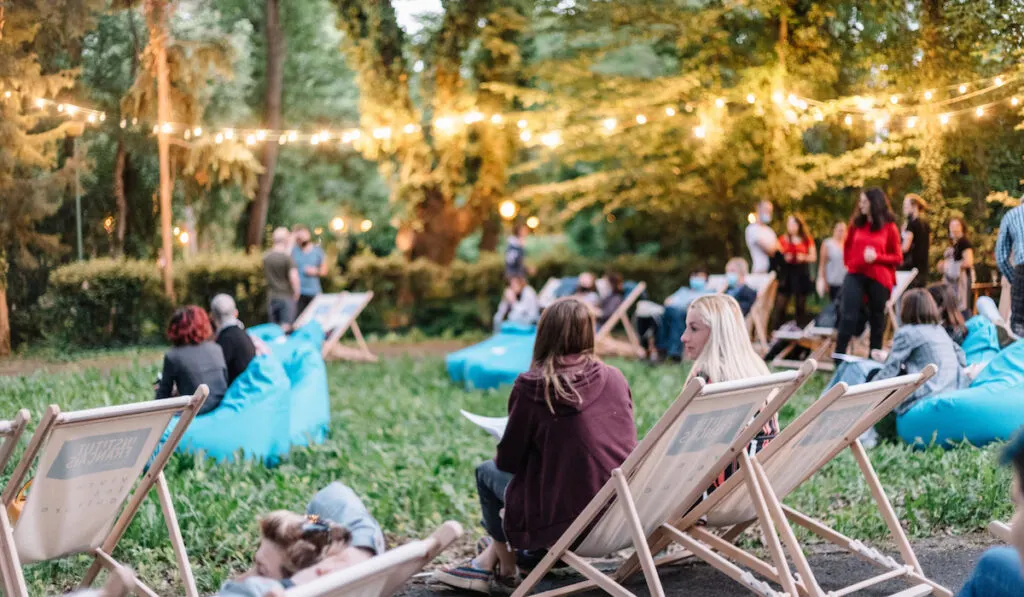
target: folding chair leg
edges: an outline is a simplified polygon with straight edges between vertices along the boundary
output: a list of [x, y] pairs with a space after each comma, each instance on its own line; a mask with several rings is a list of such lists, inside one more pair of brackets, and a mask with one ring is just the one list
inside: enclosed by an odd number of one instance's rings
[[4, 594], [8, 597], [28, 597], [28, 592], [20, 562], [17, 556], [17, 548], [13, 539], [13, 531], [5, 507], [0, 507], [0, 572], [3, 576], [3, 582]]
[[629, 342], [637, 355], [642, 357], [646, 352], [641, 344], [639, 336], [628, 317], [623, 317], [621, 320]]
[[615, 484], [620, 506], [622, 506], [638, 557], [652, 597], [664, 597], [664, 591], [659, 578], [642, 524], [637, 513], [628, 483], [620, 469], [616, 468], [612, 473], [612, 479]]
[[365, 354], [365, 359], [371, 362], [375, 362], [379, 359], [370, 350], [362, 334], [357, 322], [353, 320], [350, 326], [360, 351]]
[[740, 455], [741, 468], [746, 471], [745, 480], [748, 486], [752, 500], [755, 506], [763, 533], [764, 540], [767, 545], [778, 570], [778, 580], [784, 590], [792, 596], [797, 596], [797, 587], [791, 572], [774, 525], [759, 482], [752, 470], [751, 458], [744, 450]]
[[176, 514], [166, 480], [162, 472], [157, 477], [156, 490], [177, 562], [182, 581], [185, 588], [186, 597], [200, 597], [197, 588], [186, 550], [177, 521]]
[[[752, 574], [744, 570], [716, 552], [695, 539], [673, 527], [666, 525], [662, 527], [678, 543], [702, 559], [706, 563], [762, 597], [777, 597], [780, 595], [767, 583], [759, 580]], [[796, 597], [795, 591], [789, 597]]]
[[[107, 553], [101, 549], [97, 549], [93, 551], [96, 560], [93, 566], [104, 567], [110, 570], [121, 565]], [[134, 580], [135, 586], [135, 592], [146, 597], [160, 597], [151, 589], [135, 576]], [[89, 585], [84, 584], [81, 588], [87, 588]]]

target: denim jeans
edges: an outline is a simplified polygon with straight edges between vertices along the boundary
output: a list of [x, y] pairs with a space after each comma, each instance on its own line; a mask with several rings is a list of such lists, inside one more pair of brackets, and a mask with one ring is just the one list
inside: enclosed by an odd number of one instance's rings
[[658, 332], [656, 343], [659, 350], [669, 357], [678, 358], [682, 356], [683, 347], [681, 337], [685, 329], [687, 307], [666, 306]]
[[499, 470], [493, 460], [489, 460], [476, 467], [476, 479], [482, 514], [482, 525], [491, 537], [499, 543], [507, 542], [502, 523], [501, 512], [504, 507], [506, 488], [513, 478], [512, 474]]
[[1024, 578], [1019, 553], [1012, 547], [996, 547], [988, 550], [982, 555], [969, 578], [958, 594], [958, 597], [1016, 597], [1024, 594]]

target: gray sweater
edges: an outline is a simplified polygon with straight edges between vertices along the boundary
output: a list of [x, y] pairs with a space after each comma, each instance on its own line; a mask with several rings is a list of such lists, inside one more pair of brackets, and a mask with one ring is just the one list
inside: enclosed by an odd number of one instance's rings
[[896, 377], [903, 372], [910, 374], [921, 372], [928, 364], [934, 363], [938, 368], [936, 375], [929, 380], [895, 409], [897, 414], [903, 414], [919, 399], [967, 387], [969, 383], [965, 372], [966, 362], [965, 354], [961, 347], [954, 342], [940, 325], [903, 325], [895, 332], [892, 348], [885, 362], [874, 379], [878, 380]]
[[[214, 341], [207, 341], [197, 345], [173, 346], [165, 355], [162, 375], [156, 391], [156, 399], [162, 399], [174, 396], [189, 396], [195, 393], [199, 385], [206, 384], [210, 394], [197, 414], [201, 415], [211, 411], [218, 406], [227, 390], [227, 369], [222, 349]], [[173, 393], [176, 386], [177, 392]]]

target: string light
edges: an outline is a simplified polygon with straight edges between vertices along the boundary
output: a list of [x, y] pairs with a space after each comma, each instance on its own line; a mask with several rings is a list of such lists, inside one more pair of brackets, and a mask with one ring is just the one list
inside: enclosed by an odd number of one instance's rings
[[223, 142], [224, 138], [224, 134], [222, 133], [217, 133], [215, 136], [215, 142], [216, 144], [220, 144]]
[[499, 125], [503, 123], [503, 116], [500, 114], [493, 114], [490, 119], [491, 123], [495, 125]]
[[917, 117], [911, 117], [907, 118], [906, 125], [908, 129], [914, 129], [917, 123]]
[[666, 116], [671, 117], [675, 116], [676, 112], [677, 111], [673, 108], [671, 107], [667, 107], [666, 106], [665, 111]]
[[532, 134], [527, 130], [523, 130], [520, 134], [520, 139], [524, 142], [529, 142], [532, 138]]
[[162, 133], [167, 134], [171, 133], [173, 130], [171, 123], [167, 122], [166, 122], [161, 125], [161, 131]]
[[647, 120], [647, 117], [643, 114], [638, 114], [635, 119], [637, 123], [641, 125], [646, 124]]
[[113, 217], [109, 215], [104, 218], [103, 223], [104, 230], [108, 233], [111, 233], [113, 230], [115, 221]]
[[403, 127], [403, 132], [407, 134], [412, 134], [416, 132], [417, 130], [417, 126], [413, 124], [408, 124]]
[[535, 229], [539, 226], [540, 222], [539, 218], [536, 216], [530, 216], [526, 221], [527, 227], [531, 229]]
[[617, 120], [614, 118], [606, 118], [602, 124], [606, 131], [612, 131], [616, 128], [617, 124]]
[[926, 90], [924, 94], [924, 99], [927, 101], [931, 101], [933, 97], [934, 92], [931, 90]]
[[561, 133], [557, 131], [553, 131], [542, 135], [540, 139], [542, 144], [550, 148], [556, 147], [562, 143]]
[[58, 104], [57, 109], [58, 112], [63, 112], [64, 108], [64, 105], [62, 104]]
[[192, 133], [194, 137], [199, 137], [202, 135], [203, 131], [204, 130], [200, 127], [198, 126], [193, 129]]
[[481, 112], [477, 111], [471, 111], [464, 116], [464, 121], [467, 125], [472, 124], [483, 121], [485, 117]]
[[378, 127], [373, 130], [372, 133], [373, 138], [380, 140], [386, 140], [391, 138], [392, 133], [392, 129], [389, 127]]
[[176, 237], [180, 235], [181, 231], [180, 227], [176, 226], [175, 226], [172, 231], [174, 236], [176, 236]]
[[747, 103], [752, 104], [756, 103], [756, 97], [753, 93], [749, 93], [748, 95], [747, 93], [746, 99]]
[[781, 105], [785, 98], [781, 91], [775, 91], [772, 96], [772, 99], [775, 104]]
[[975, 113], [978, 118], [983, 117], [985, 113], [984, 107], [980, 106], [976, 108]]
[[5, 91], [4, 96], [5, 98], [9, 98], [12, 96], [12, 92], [8, 90], [9, 91]]
[[313, 134], [310, 140], [311, 145], [318, 145], [320, 141], [320, 138], [318, 134]]
[[45, 107], [46, 103], [45, 100], [40, 98], [35, 101], [36, 106], [41, 109]]
[[520, 119], [517, 123], [517, 127], [520, 129], [525, 129], [528, 125], [527, 121], [524, 119]]
[[940, 115], [940, 124], [945, 125], [949, 124], [950, 118], [950, 114], [946, 113]]
[[449, 117], [440, 117], [435, 122], [435, 126], [438, 130], [444, 134], [449, 134], [453, 131], [454, 127], [454, 120]]
[[890, 98], [890, 103], [894, 105], [898, 104], [899, 102], [899, 97], [896, 95], [892, 95]]
[[519, 210], [518, 204], [514, 201], [510, 199], [506, 199], [499, 204], [499, 215], [506, 220], [512, 220], [517, 214]]
[[289, 131], [287, 134], [287, 138], [289, 142], [293, 142], [297, 140], [297, 132], [295, 131]]
[[693, 133], [696, 138], [702, 139], [706, 138], [707, 134], [707, 130], [705, 126], [701, 125], [694, 127]]
[[234, 133], [232, 129], [226, 129], [223, 134], [224, 134], [224, 138], [227, 140], [231, 140], [233, 137]]
[[186, 245], [189, 243], [190, 239], [190, 234], [186, 231], [182, 231], [179, 237], [179, 240], [182, 245]]
[[994, 79], [993, 83], [994, 81], [995, 86], [1000, 87], [1004, 85], [1004, 81], [1003, 77], [999, 76], [998, 76]]
[[720, 97], [715, 100], [715, 103], [716, 107], [720, 109], [725, 107], [726, 103], [724, 99]]
[[852, 115], [846, 115], [844, 119], [844, 124], [847, 126], [852, 126], [853, 123], [853, 119]]
[[279, 146], [280, 145], [285, 145], [287, 142], [287, 136], [285, 135], [281, 135], [278, 139]]
[[87, 118], [88, 123], [92, 123], [96, 122], [97, 118], [98, 117], [94, 114], [89, 114]]
[[1011, 98], [1011, 105], [1014, 106], [1018, 106], [1020, 102], [1019, 98], [1015, 96]]
[[246, 137], [245, 141], [248, 146], [253, 146], [256, 142], [256, 136], [251, 134]]
[[267, 135], [267, 131], [263, 130], [259, 130], [256, 134], [256, 139], [260, 141], [264, 141], [265, 140]]
[[966, 93], [968, 88], [966, 84], [961, 84], [958, 89], [960, 94], [962, 94]]
[[367, 232], [372, 229], [373, 225], [372, 221], [368, 219], [363, 219], [360, 224], [360, 230], [363, 232]]

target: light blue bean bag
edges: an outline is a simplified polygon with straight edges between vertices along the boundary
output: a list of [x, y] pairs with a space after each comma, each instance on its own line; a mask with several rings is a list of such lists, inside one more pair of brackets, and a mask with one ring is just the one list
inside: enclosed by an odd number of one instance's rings
[[449, 354], [446, 358], [446, 365], [449, 376], [454, 382], [463, 384], [468, 389], [489, 389], [512, 384], [518, 375], [528, 370], [531, 363], [536, 327], [508, 322], [502, 324], [500, 332], [483, 342]]
[[256, 459], [272, 465], [294, 447], [323, 442], [330, 421], [329, 400], [325, 366], [320, 352], [325, 333], [314, 321], [287, 338], [276, 325], [255, 326], [246, 331], [267, 343], [272, 354], [257, 356], [248, 367], [231, 385], [217, 409], [194, 419], [179, 446], [179, 451], [193, 453], [201, 451], [219, 461], [232, 460], [240, 450], [246, 459]]
[[985, 364], [992, 360], [1000, 351], [1000, 345], [995, 325], [985, 317], [979, 315], [971, 318], [966, 323], [968, 333], [962, 347], [965, 353], [968, 365]]
[[922, 399], [897, 419], [897, 431], [901, 438], [909, 444], [928, 445], [934, 441], [938, 445], [948, 447], [965, 440], [976, 446], [981, 446], [997, 440], [1008, 440], [1017, 429], [1024, 425], [1024, 341], [1019, 341], [1003, 350], [989, 362], [968, 388], [944, 395]]

